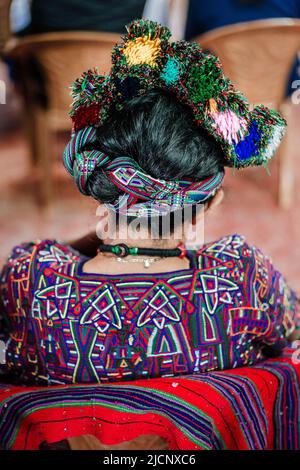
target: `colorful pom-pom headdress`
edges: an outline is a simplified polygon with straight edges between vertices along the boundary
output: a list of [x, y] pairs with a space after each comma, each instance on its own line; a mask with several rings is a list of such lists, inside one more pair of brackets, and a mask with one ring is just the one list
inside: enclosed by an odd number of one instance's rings
[[[82, 136], [84, 129], [90, 135], [89, 128], [95, 128], [105, 123], [114, 111], [121, 110], [126, 103], [133, 98], [149, 92], [155, 89], [165, 90], [175, 95], [178, 101], [186, 105], [191, 109], [195, 123], [203, 128], [221, 144], [227, 166], [238, 168], [251, 166], [266, 165], [274, 154], [285, 132], [286, 123], [280, 113], [262, 106], [255, 107], [251, 112], [248, 102], [235, 88], [232, 82], [224, 76], [219, 59], [210, 53], [204, 52], [198, 44], [184, 41], [170, 42], [171, 31], [150, 20], [136, 20], [127, 27], [127, 32], [121, 44], [116, 45], [112, 53], [112, 66], [110, 74], [106, 76], [100, 75], [96, 69], [85, 72], [72, 86], [73, 105], [70, 113], [73, 123], [73, 137], [64, 154], [64, 159], [67, 169], [75, 178], [80, 190], [85, 193], [84, 183], [90, 173], [99, 163], [103, 165], [104, 158], [91, 152], [77, 168], [81, 167], [81, 173], [74, 176], [74, 159], [78, 155], [81, 160], [80, 148], [85, 142]], [[217, 186], [211, 189], [216, 191]]]

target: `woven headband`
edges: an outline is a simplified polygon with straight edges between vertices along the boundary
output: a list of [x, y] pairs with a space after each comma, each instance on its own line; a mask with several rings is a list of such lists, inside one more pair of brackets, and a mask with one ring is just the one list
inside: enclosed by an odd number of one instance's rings
[[108, 204], [114, 210], [132, 216], [138, 216], [161, 215], [188, 205], [201, 204], [214, 195], [221, 186], [224, 178], [224, 171], [200, 182], [194, 182], [186, 180], [174, 181], [169, 181], [154, 178], [143, 171], [136, 161], [129, 157], [119, 157], [112, 159], [99, 150], [86, 150], [85, 148], [96, 142], [96, 130], [92, 126], [76, 132], [66, 147], [64, 154], [64, 161], [66, 169], [74, 179], [80, 191], [85, 195], [89, 195], [87, 184], [89, 178], [96, 169], [104, 171], [106, 175], [118, 188], [125, 193], [115, 204]]

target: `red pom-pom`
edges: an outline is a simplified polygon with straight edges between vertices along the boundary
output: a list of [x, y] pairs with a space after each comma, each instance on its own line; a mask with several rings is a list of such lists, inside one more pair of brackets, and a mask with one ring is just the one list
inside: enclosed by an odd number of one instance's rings
[[72, 117], [72, 120], [74, 124], [74, 130], [77, 131], [86, 127], [99, 125], [100, 118], [101, 104], [99, 103], [94, 103], [87, 107], [81, 106], [77, 109]]

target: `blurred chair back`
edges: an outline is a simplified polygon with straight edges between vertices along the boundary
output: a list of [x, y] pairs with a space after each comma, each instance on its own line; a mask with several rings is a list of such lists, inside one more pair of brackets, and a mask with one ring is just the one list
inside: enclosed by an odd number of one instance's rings
[[0, 54], [3, 50], [4, 46], [11, 34], [10, 23], [10, 9], [12, 1], [13, 0], [0, 0]]
[[56, 132], [71, 129], [71, 122], [68, 113], [71, 104], [70, 89], [70, 84], [84, 72], [90, 68], [98, 67], [100, 73], [107, 73], [111, 66], [111, 51], [113, 47], [120, 38], [118, 34], [110, 33], [75, 31], [68, 32], [56, 32], [30, 36], [20, 39], [11, 39], [6, 45], [5, 54], [9, 57], [14, 59], [18, 65], [22, 92], [25, 104], [26, 121], [29, 123], [28, 138], [31, 150], [32, 160], [39, 168], [41, 176], [41, 186], [40, 199], [47, 204], [51, 196], [50, 180], [51, 146], [50, 139]]
[[[210, 31], [194, 39], [205, 49], [209, 50], [219, 57], [222, 63], [225, 74], [232, 79], [238, 89], [245, 94], [251, 104], [256, 105], [261, 103], [271, 106], [276, 109], [280, 109], [285, 99], [288, 82], [295, 59], [300, 47], [300, 20], [281, 18], [283, 19], [260, 20], [227, 26]], [[293, 173], [292, 163], [287, 155], [283, 155], [284, 144], [281, 149], [281, 156], [279, 176], [279, 188], [278, 193], [280, 206], [285, 207], [290, 205], [292, 198], [291, 192]]]

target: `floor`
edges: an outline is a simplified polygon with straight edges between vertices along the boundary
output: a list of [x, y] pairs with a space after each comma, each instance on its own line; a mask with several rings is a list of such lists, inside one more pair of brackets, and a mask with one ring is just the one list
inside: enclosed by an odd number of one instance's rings
[[[60, 157], [67, 136], [61, 137], [59, 142], [54, 143], [54, 154], [58, 157], [53, 166], [54, 170], [53, 201], [51, 208], [45, 211], [40, 208], [36, 199], [37, 177], [30, 165], [25, 137], [21, 129], [17, 129], [0, 135], [0, 225], [1, 229], [0, 242], [0, 263], [3, 263], [11, 248], [18, 242], [41, 238], [56, 238], [60, 240], [69, 240], [94, 229], [97, 222], [96, 203], [80, 195], [63, 168]], [[222, 205], [205, 220], [205, 237], [207, 241], [231, 233], [243, 233], [250, 243], [257, 245], [272, 257], [274, 263], [286, 276], [290, 284], [300, 291], [300, 160], [299, 156], [300, 138], [298, 131], [300, 124], [300, 113], [298, 107], [294, 105], [289, 137], [289, 151], [293, 154], [296, 181], [293, 208], [284, 211], [278, 207], [276, 201], [276, 186], [278, 165], [275, 160], [270, 167], [271, 176], [263, 169], [250, 169], [234, 172], [228, 169], [225, 186], [225, 199]]]

